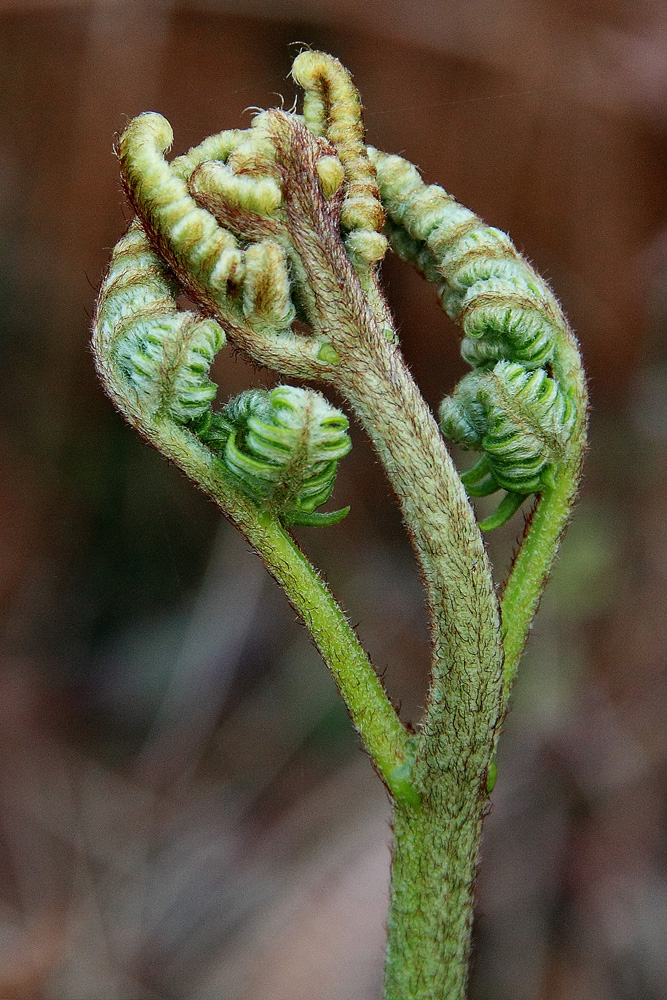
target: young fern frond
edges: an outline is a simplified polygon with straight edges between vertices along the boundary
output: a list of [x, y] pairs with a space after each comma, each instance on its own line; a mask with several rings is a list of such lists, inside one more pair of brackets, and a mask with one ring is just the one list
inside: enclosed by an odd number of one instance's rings
[[240, 488], [257, 503], [266, 504], [275, 510], [283, 523], [291, 525], [324, 525], [336, 523], [348, 513], [349, 507], [331, 513], [316, 513], [316, 509], [327, 501], [333, 489], [339, 460], [349, 452], [352, 444], [347, 433], [348, 421], [344, 414], [329, 404], [322, 395], [313, 391], [291, 386], [279, 386], [272, 390], [249, 390], [232, 399], [201, 435], [219, 449], [228, 470], [237, 480]]
[[[403, 158], [369, 150], [376, 165], [381, 193], [388, 215], [387, 233], [396, 252], [420, 271], [435, 287], [443, 309], [462, 329], [461, 355], [474, 369], [443, 402], [440, 409], [441, 430], [452, 441], [484, 452], [482, 462], [462, 478], [471, 496], [483, 496], [503, 487], [508, 493], [495, 513], [479, 524], [483, 531], [498, 527], [511, 516], [531, 493], [538, 493], [550, 485], [555, 466], [564, 456], [575, 421], [572, 385], [560, 384], [551, 366], [558, 343], [569, 335], [566, 320], [550, 290], [513, 246], [506, 234], [485, 224], [437, 185], [426, 185], [414, 166]], [[491, 473], [480, 483], [479, 470]]]
[[554, 343], [565, 322], [561, 310], [549, 289], [517, 251], [505, 233], [482, 222], [474, 213], [460, 205], [438, 185], [426, 185], [413, 164], [403, 158], [369, 150], [378, 170], [378, 181], [390, 221], [389, 234], [396, 251], [416, 266], [434, 283], [445, 312], [461, 326], [463, 334], [462, 354], [474, 368], [499, 360], [518, 361], [528, 368], [540, 367], [548, 363], [553, 355]]
[[313, 133], [326, 139], [335, 149], [345, 181], [345, 191], [340, 218], [342, 229], [348, 234], [345, 241], [349, 251], [368, 266], [383, 258], [387, 248], [387, 240], [381, 233], [385, 218], [373, 166], [369, 159], [365, 145], [360, 98], [349, 73], [338, 61], [325, 53], [306, 50], [299, 54], [293, 63], [292, 76], [304, 90], [304, 120]]
[[[586, 388], [575, 338], [550, 290], [501, 231], [487, 225], [436, 185], [425, 185], [412, 163], [365, 146], [361, 101], [347, 69], [327, 54], [305, 51], [296, 58], [292, 73], [305, 92], [302, 116], [276, 109], [259, 112], [248, 129], [220, 132], [169, 163], [165, 157], [173, 136], [167, 120], [150, 112], [131, 121], [118, 144], [123, 180], [137, 217], [117, 246], [101, 288], [92, 335], [96, 363], [109, 394], [131, 423], [207, 492], [254, 547], [303, 619], [342, 692], [351, 717], [396, 806], [385, 1000], [464, 1000], [474, 885], [482, 823], [493, 782], [495, 746], [517, 665], [574, 501], [585, 443]], [[334, 383], [368, 433], [400, 504], [425, 583], [432, 638], [431, 677], [424, 715], [416, 734], [404, 726], [341, 609], [287, 529], [292, 525], [334, 524], [348, 511], [318, 512], [331, 495], [339, 460], [350, 450], [347, 418], [311, 388], [248, 389], [214, 413], [210, 365], [226, 337], [252, 359], [282, 375]], [[462, 327], [462, 354], [472, 368], [439, 408], [442, 432], [453, 441], [483, 454], [476, 466], [459, 477], [435, 420], [403, 360], [377, 274], [388, 243], [433, 284], [444, 310]], [[539, 496], [500, 599], [480, 529], [489, 530], [505, 522], [531, 493]], [[495, 513], [478, 525], [468, 497], [506, 491]], [[196, 311], [179, 311], [178, 296], [189, 295]]]
[[120, 368], [124, 371], [129, 381], [147, 402], [152, 397], [156, 415], [167, 414], [179, 423], [185, 424], [200, 417], [207, 411], [217, 392], [217, 386], [206, 376], [218, 350], [223, 346], [225, 339], [221, 329], [213, 320], [204, 320], [194, 314], [181, 312], [171, 315], [139, 317], [131, 330], [118, 344], [117, 357]]
[[[173, 138], [170, 124], [160, 115], [148, 112], [131, 121], [121, 137], [118, 149], [125, 186], [153, 247], [168, 264], [181, 286], [203, 309], [222, 323], [228, 335], [258, 361], [287, 375], [324, 377], [332, 370], [331, 357], [321, 353], [325, 337], [296, 335], [290, 328], [297, 312], [293, 302], [290, 272], [295, 270], [294, 250], [281, 228], [284, 217], [271, 133], [275, 111], [255, 116], [251, 128], [241, 136], [222, 133], [169, 164], [164, 156]], [[200, 159], [218, 148], [226, 162]], [[186, 172], [195, 163], [191, 175]]]
[[182, 424], [201, 418], [209, 409], [218, 387], [207, 377], [212, 361], [225, 342], [224, 332], [217, 323], [192, 312], [179, 311], [176, 302], [178, 289], [164, 264], [152, 249], [141, 223], [136, 219], [116, 246], [98, 304], [95, 325], [100, 350], [98, 356], [108, 374], [111, 370], [125, 378], [138, 417], [146, 419], [170, 418]]

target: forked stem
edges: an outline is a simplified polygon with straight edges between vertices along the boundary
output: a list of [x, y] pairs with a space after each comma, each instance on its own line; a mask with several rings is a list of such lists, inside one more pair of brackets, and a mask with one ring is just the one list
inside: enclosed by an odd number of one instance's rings
[[[303, 117], [272, 109], [257, 116], [249, 130], [220, 133], [170, 164], [165, 157], [172, 128], [156, 113], [131, 121], [118, 145], [124, 181], [138, 218], [118, 246], [100, 294], [94, 337], [97, 367], [111, 397], [130, 423], [207, 492], [253, 546], [302, 619], [334, 677], [357, 731], [394, 801], [394, 838], [384, 1000], [464, 1000], [479, 846], [498, 734], [522, 650], [574, 501], [585, 440], [586, 392], [577, 346], [553, 294], [500, 231], [490, 228], [439, 187], [425, 185], [412, 163], [365, 147], [359, 96], [345, 67], [324, 53], [304, 52], [295, 60], [294, 75], [306, 91]], [[416, 736], [403, 726], [357, 637], [325, 583], [285, 527], [290, 524], [331, 525], [345, 512], [316, 513], [332, 491], [336, 463], [349, 449], [347, 417], [310, 389], [281, 387], [272, 411], [260, 390], [248, 391], [216, 412], [208, 368], [226, 336], [257, 362], [288, 376], [332, 383], [348, 401], [370, 437], [400, 505], [427, 591], [433, 645], [430, 684], [424, 718]], [[464, 329], [463, 354], [473, 368], [440, 410], [441, 428], [452, 440], [485, 453], [478, 465], [460, 478], [433, 417], [405, 364], [376, 270], [390, 239], [400, 256], [416, 265], [436, 287], [443, 307]], [[531, 493], [540, 496], [499, 604], [481, 531], [503, 524]], [[506, 490], [494, 515], [478, 526], [465, 487], [472, 496]], [[180, 313], [177, 300], [183, 290], [197, 303], [198, 313]]]

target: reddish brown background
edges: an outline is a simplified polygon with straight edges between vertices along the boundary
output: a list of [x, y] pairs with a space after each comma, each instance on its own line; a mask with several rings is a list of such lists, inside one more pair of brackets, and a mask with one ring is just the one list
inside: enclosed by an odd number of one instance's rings
[[[95, 383], [87, 341], [96, 283], [127, 216], [111, 151], [113, 135], [140, 110], [159, 110], [172, 121], [177, 153], [215, 130], [250, 120], [245, 108], [292, 101], [290, 42], [303, 41], [335, 53], [351, 68], [364, 98], [370, 142], [405, 155], [490, 222], [506, 230], [554, 284], [580, 336], [592, 386], [591, 450], [579, 508], [532, 637], [500, 754], [500, 774], [484, 846], [471, 1000], [658, 1000], [667, 994], [667, 838], [665, 832], [667, 592], [667, 10], [661, 0], [575, 4], [565, 0], [301, 2], [5, 2], [0, 2], [0, 596], [0, 999], [22, 1000], [378, 1000], [387, 891], [389, 810], [324, 669], [276, 588], [208, 503], [121, 424]], [[299, 535], [344, 602], [407, 719], [417, 720], [426, 685], [427, 639], [420, 587], [388, 490], [367, 446], [355, 430], [355, 450], [341, 468], [336, 497], [353, 508], [344, 525]], [[410, 365], [433, 406], [462, 372], [455, 333], [416, 276], [392, 260], [384, 270]], [[270, 377], [225, 353], [216, 368], [223, 397]], [[506, 562], [518, 529], [513, 523], [491, 546], [500, 567]]]

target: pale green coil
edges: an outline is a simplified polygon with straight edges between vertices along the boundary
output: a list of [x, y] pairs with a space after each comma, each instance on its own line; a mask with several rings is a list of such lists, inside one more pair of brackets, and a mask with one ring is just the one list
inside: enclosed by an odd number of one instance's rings
[[543, 369], [528, 371], [518, 363], [500, 362], [491, 371], [474, 371], [463, 378], [450, 397], [446, 397], [440, 408], [441, 429], [447, 437], [465, 447], [483, 451], [484, 457], [473, 473], [464, 474], [463, 478], [471, 495], [483, 495], [501, 488], [523, 497], [548, 487], [555, 466], [562, 458], [575, 421], [575, 410], [569, 398]]
[[316, 509], [328, 500], [333, 489], [339, 460], [351, 449], [347, 418], [320, 394], [312, 390], [289, 386], [279, 386], [270, 391], [259, 389], [245, 391], [228, 403], [200, 432], [202, 439], [218, 452], [239, 486], [251, 499], [275, 511], [285, 524], [321, 525], [336, 523], [348, 513], [348, 508], [329, 513], [316, 513]]
[[152, 248], [140, 222], [136, 219], [115, 247], [108, 273], [103, 282], [94, 323], [99, 349], [114, 358], [120, 370], [136, 393], [140, 410], [183, 423], [199, 419], [208, 410], [218, 388], [207, 376], [215, 355], [225, 343], [225, 335], [217, 323], [191, 312], [179, 311], [176, 302], [178, 290], [168, 270]]
[[224, 333], [214, 321], [200, 318], [193, 314], [181, 312], [159, 316], [140, 316], [127, 334], [118, 344], [116, 350], [119, 364], [133, 386], [147, 397], [159, 390], [161, 407], [177, 422], [187, 423], [201, 417], [209, 408], [217, 393], [217, 386], [208, 377], [210, 366], [216, 354], [224, 344]]
[[503, 488], [509, 492], [494, 515], [480, 524], [486, 531], [506, 521], [529, 494], [543, 491], [551, 482], [575, 423], [574, 406], [553, 376], [551, 365], [558, 340], [567, 335], [567, 323], [551, 291], [502, 231], [487, 225], [438, 186], [425, 184], [416, 168], [405, 159], [369, 149], [377, 170], [378, 184], [388, 219], [385, 230], [397, 255], [413, 264], [433, 286], [444, 310], [462, 329], [461, 355], [474, 369], [441, 404], [440, 419], [443, 434], [464, 447], [484, 451], [482, 460], [462, 477], [470, 495], [481, 496]]
[[470, 210], [460, 205], [438, 185], [426, 185], [415, 167], [405, 159], [370, 149], [370, 155], [377, 168], [377, 178], [383, 204], [388, 216], [386, 232], [396, 253], [416, 267], [434, 285], [445, 312], [460, 325], [464, 336], [461, 349], [464, 357], [474, 368], [503, 360], [518, 361], [528, 368], [542, 367], [551, 360], [556, 338], [563, 327], [564, 319], [557, 302], [546, 285], [516, 250], [505, 233], [484, 223]]

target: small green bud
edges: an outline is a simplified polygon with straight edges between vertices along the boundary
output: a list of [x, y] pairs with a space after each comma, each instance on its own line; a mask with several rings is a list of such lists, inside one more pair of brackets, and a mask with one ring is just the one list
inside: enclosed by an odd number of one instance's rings
[[330, 342], [324, 342], [320, 348], [317, 355], [318, 359], [324, 362], [332, 364], [337, 364], [340, 360], [338, 353]]
[[349, 508], [329, 514], [316, 514], [316, 509], [327, 501], [333, 489], [339, 460], [349, 452], [351, 444], [347, 431], [348, 421], [344, 414], [335, 408], [318, 392], [291, 386], [279, 386], [272, 390], [247, 390], [229, 402], [221, 412], [222, 425], [230, 428], [225, 442], [218, 440], [222, 459], [242, 490], [257, 503], [274, 510], [285, 524], [325, 525], [335, 523], [344, 516]]
[[322, 191], [325, 198], [329, 198], [338, 191], [344, 179], [344, 172], [342, 164], [337, 156], [323, 156], [316, 162], [316, 170], [322, 187]]

